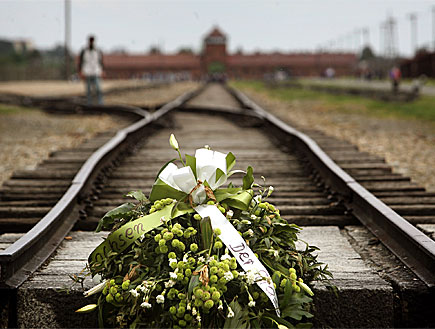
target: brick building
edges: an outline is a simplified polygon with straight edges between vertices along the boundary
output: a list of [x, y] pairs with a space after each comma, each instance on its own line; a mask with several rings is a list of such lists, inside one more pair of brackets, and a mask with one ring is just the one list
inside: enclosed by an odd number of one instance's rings
[[227, 38], [218, 28], [214, 28], [204, 39], [203, 48], [200, 54], [181, 54], [171, 55], [159, 54], [139, 55], [111, 54], [105, 55], [104, 60], [107, 78], [141, 78], [165, 76], [171, 75], [185, 78], [198, 79], [214, 73], [224, 73], [230, 78], [261, 78], [279, 71], [283, 71], [292, 76], [318, 76], [323, 74], [328, 67], [332, 67], [338, 75], [352, 75], [356, 69], [357, 61], [356, 55], [351, 53], [279, 53], [227, 54]]
[[404, 78], [415, 78], [424, 75], [431, 78], [435, 78], [435, 52], [421, 52], [416, 54], [414, 58], [405, 60], [400, 64], [400, 69]]

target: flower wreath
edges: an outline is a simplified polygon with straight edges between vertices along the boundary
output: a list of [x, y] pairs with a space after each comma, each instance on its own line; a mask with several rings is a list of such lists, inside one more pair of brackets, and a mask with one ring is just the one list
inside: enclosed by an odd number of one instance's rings
[[[85, 296], [99, 293], [98, 303], [85, 306], [76, 312], [87, 312], [98, 309], [99, 326], [172, 328], [257, 328], [268, 327], [290, 328], [307, 323], [307, 319], [311, 318], [310, 306], [312, 291], [305, 282], [327, 278], [330, 274], [312, 253], [317, 248], [307, 245], [305, 251], [297, 251], [295, 244], [300, 227], [282, 220], [278, 208], [266, 201], [273, 191], [272, 187], [266, 188], [254, 183], [252, 166], [245, 171], [233, 170], [236, 160], [232, 153], [225, 154], [211, 150], [207, 147], [196, 150], [195, 156], [181, 155], [177, 140], [171, 135], [170, 144], [178, 153], [182, 167], [178, 168], [172, 160], [161, 169], [148, 198], [140, 191], [130, 192], [127, 196], [137, 199], [138, 203], [126, 203], [108, 212], [100, 221], [97, 232], [104, 228], [113, 230], [106, 239], [91, 253], [88, 260], [90, 273], [102, 282], [87, 292]], [[242, 187], [234, 187], [231, 182], [226, 188], [221, 188], [234, 173], [245, 173]]]

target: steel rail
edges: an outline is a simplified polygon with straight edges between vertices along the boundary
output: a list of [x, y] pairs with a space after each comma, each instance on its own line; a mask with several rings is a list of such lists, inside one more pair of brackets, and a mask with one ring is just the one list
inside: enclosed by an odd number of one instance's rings
[[[368, 228], [424, 282], [430, 287], [435, 287], [435, 242], [422, 233], [374, 196], [337, 165], [311, 138], [288, 125], [263, 109], [237, 90], [228, 88], [229, 92], [242, 104], [245, 109], [202, 109], [210, 113], [223, 114], [227, 116], [244, 116], [268, 125], [285, 136], [292, 138], [332, 190], [340, 195], [356, 217]], [[58, 236], [49, 253], [44, 253], [49, 255], [54, 250], [74, 224], [61, 220], [76, 202], [78, 196], [85, 185], [89, 183], [91, 172], [106, 157], [129, 136], [135, 134], [152, 122], [185, 103], [190, 98], [201, 92], [201, 88], [194, 92], [186, 94], [167, 104], [155, 113], [148, 116], [121, 131], [111, 140], [89, 158], [85, 164], [75, 177], [70, 188], [64, 196], [43, 220], [51, 214], [52, 222], [58, 221]], [[13, 245], [0, 254], [0, 263], [2, 267], [2, 281], [5, 276], [6, 285], [16, 287], [25, 279], [30, 271], [35, 269], [43, 262], [37, 254], [28, 252], [39, 265], [25, 266], [19, 261], [21, 257], [31, 264], [23, 256], [29, 248], [38, 249], [50, 248], [50, 243], [40, 238], [24, 238], [34, 229], [37, 234], [39, 222], [35, 227]], [[44, 226], [44, 235], [54, 237], [53, 229], [40, 224], [39, 230]], [[14, 275], [22, 271], [21, 276]], [[195, 107], [195, 111], [201, 110]], [[15, 277], [21, 277], [18, 281]]]
[[79, 170], [73, 179], [69, 188], [52, 209], [30, 230], [8, 248], [0, 252], [0, 288], [13, 289], [19, 287], [28, 277], [32, 273], [44, 263], [55, 250], [74, 225], [78, 218], [77, 212], [80, 208], [79, 201], [85, 189], [89, 186], [99, 170], [116, 158], [116, 157], [132, 139], [137, 138], [150, 124], [155, 122], [173, 109], [177, 108], [201, 91], [199, 90], [183, 94], [173, 101], [168, 103], [152, 114], [139, 108], [120, 106], [110, 108], [104, 107], [96, 107], [92, 110], [100, 111], [128, 113], [140, 116], [140, 120], [121, 130], [111, 139], [91, 155]]
[[314, 140], [282, 121], [259, 106], [239, 91], [228, 87], [227, 89], [246, 109], [250, 109], [266, 123], [283, 134], [292, 137], [329, 187], [340, 195], [348, 209], [394, 254], [430, 288], [435, 288], [435, 241], [423, 233], [377, 198], [337, 165], [319, 146]]

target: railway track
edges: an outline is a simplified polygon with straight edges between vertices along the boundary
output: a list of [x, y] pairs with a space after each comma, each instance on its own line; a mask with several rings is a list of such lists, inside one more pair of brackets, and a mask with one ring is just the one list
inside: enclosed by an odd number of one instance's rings
[[[207, 144], [222, 152], [232, 151], [237, 157], [239, 167], [254, 166], [257, 180], [261, 176], [266, 177], [266, 184], [276, 187], [271, 199], [279, 208], [283, 217], [301, 226], [357, 227], [362, 224], [363, 231], [356, 229], [346, 231], [356, 250], [363, 254], [369, 254], [366, 249], [379, 241], [397, 256], [414, 274], [407, 273], [409, 280], [418, 282], [412, 297], [431, 298], [435, 283], [435, 242], [418, 229], [417, 225], [435, 223], [435, 195], [410, 182], [409, 178], [393, 173], [383, 159], [359, 151], [355, 146], [311, 130], [299, 131], [278, 120], [238, 91], [211, 84], [196, 92], [183, 95], [152, 113], [133, 107], [98, 107], [91, 110], [130, 115], [133, 124], [115, 134], [111, 133], [103, 134], [75, 149], [56, 152], [35, 170], [17, 172], [0, 189], [0, 232], [10, 232], [0, 236], [1, 283], [5, 291], [15, 291], [52, 253], [71, 229], [85, 231], [94, 230], [100, 218], [109, 210], [124, 202], [120, 196], [131, 190], [141, 189], [147, 194], [161, 165], [174, 156], [167, 146], [169, 133], [175, 133], [185, 153], [193, 154], [195, 149]], [[74, 110], [78, 105], [64, 100], [38, 101], [50, 109]], [[416, 324], [415, 320], [407, 320], [398, 315], [395, 324]], [[13, 309], [17, 298], [11, 297], [8, 308]], [[397, 284], [396, 292], [402, 293], [407, 289]], [[402, 307], [408, 301], [404, 298], [395, 309]], [[420, 316], [426, 311], [420, 310], [414, 317]], [[239, 185], [240, 179], [234, 178], [234, 183]], [[432, 323], [427, 319], [419, 324]], [[369, 241], [363, 241], [362, 236], [368, 237]], [[335, 326], [331, 321], [325, 325]], [[9, 322], [16, 323], [16, 317]]]

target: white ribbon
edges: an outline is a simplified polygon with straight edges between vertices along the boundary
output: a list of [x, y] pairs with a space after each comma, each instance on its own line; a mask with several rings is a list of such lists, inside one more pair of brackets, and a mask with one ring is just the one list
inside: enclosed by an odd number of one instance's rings
[[[188, 194], [192, 192], [192, 198], [194, 203], [200, 204], [193, 209], [202, 217], [209, 217], [213, 229], [219, 228], [221, 231], [220, 239], [232, 253], [240, 265], [246, 272], [251, 271], [255, 274], [255, 280], [257, 284], [266, 294], [274, 305], [277, 315], [280, 316], [280, 312], [276, 292], [269, 274], [267, 270], [255, 255], [234, 227], [215, 205], [202, 205], [207, 199], [203, 183], [195, 191], [191, 192], [197, 185], [197, 181], [193, 172], [189, 166], [178, 168], [175, 164], [171, 163], [160, 173], [159, 177], [162, 181], [173, 188], [184, 192]], [[225, 183], [230, 175], [235, 172], [228, 173], [226, 165], [226, 155], [222, 153], [205, 149], [198, 149], [195, 154], [196, 162], [196, 172], [198, 180], [203, 182], [207, 182], [213, 191]], [[216, 181], [216, 169], [220, 169], [224, 174]]]
[[221, 234], [219, 237], [226, 246], [231, 252], [245, 272], [252, 271], [255, 275], [255, 280], [260, 288], [264, 291], [271, 301], [275, 308], [277, 315], [280, 316], [280, 312], [276, 292], [273, 283], [267, 270], [255, 255], [238, 232], [225, 216], [220, 211], [215, 205], [199, 205], [194, 208], [197, 213], [202, 217], [209, 217], [213, 229], [219, 228], [221, 230]]
[[[213, 191], [225, 183], [230, 173], [227, 172], [226, 161], [226, 154], [219, 152], [206, 149], [197, 149], [195, 154], [196, 162], [196, 172], [198, 180], [203, 182], [207, 182]], [[159, 177], [163, 182], [172, 187], [188, 194], [196, 187], [197, 183], [195, 176], [190, 166], [179, 168], [174, 163], [169, 163], [164, 170], [160, 173]], [[203, 185], [202, 185], [192, 193], [193, 202], [197, 204], [203, 203], [206, 199], [206, 193]], [[216, 182], [216, 169], [220, 169], [224, 174]]]

